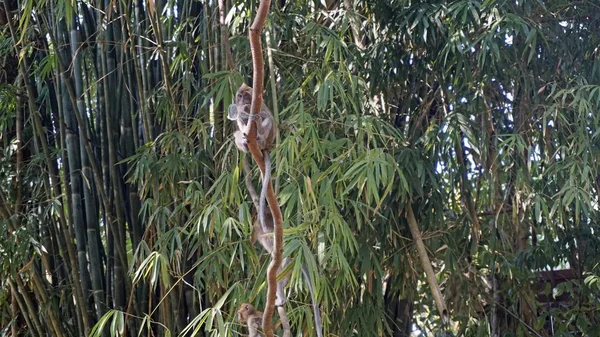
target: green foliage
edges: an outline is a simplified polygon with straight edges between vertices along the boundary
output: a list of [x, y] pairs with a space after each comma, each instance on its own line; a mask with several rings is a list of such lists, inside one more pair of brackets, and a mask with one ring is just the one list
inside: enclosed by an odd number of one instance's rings
[[[597, 51], [600, 34], [594, 22], [600, 19], [595, 2], [546, 1], [311, 1], [273, 1], [265, 32], [265, 101], [278, 116], [280, 137], [274, 152], [274, 179], [284, 218], [284, 255], [291, 258], [288, 312], [294, 336], [312, 336], [314, 331], [308, 287], [301, 275], [302, 263], [310, 270], [328, 336], [404, 336], [417, 331], [422, 335], [463, 336], [593, 335], [597, 324], [600, 255], [598, 233], [600, 64]], [[236, 308], [244, 301], [263, 308], [268, 255], [250, 244], [252, 208], [243, 179], [243, 156], [229, 138], [235, 126], [224, 118], [238, 86], [251, 78], [252, 64], [247, 35], [258, 2], [236, 0], [227, 4], [225, 30], [235, 65], [229, 69], [217, 2], [179, 1], [121, 2], [21, 1], [11, 24], [0, 27], [0, 96], [0, 180], [0, 335], [115, 336], [120, 335], [233, 336], [247, 331], [235, 318]], [[450, 325], [440, 319], [405, 217], [405, 206], [411, 205], [449, 311]], [[542, 283], [541, 272], [570, 268], [572, 278]], [[252, 182], [260, 187], [257, 169]]]

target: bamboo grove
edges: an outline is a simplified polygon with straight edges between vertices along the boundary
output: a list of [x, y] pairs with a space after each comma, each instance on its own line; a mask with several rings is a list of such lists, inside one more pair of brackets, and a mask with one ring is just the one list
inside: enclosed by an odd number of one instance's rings
[[[504, 336], [592, 335], [600, 321], [599, 165], [600, 103], [600, 7], [596, 1], [536, 0], [503, 1], [495, 0], [279, 0], [272, 3], [262, 38], [265, 54], [264, 98], [280, 123], [273, 180], [284, 218], [284, 255], [293, 259], [287, 308], [293, 336], [314, 336], [310, 297], [299, 268], [303, 262], [312, 273], [326, 336], [395, 336], [425, 335]], [[129, 0], [4, 0], [0, 6], [0, 336], [234, 336], [247, 334], [244, 326], [235, 320], [235, 307], [245, 301], [263, 309], [268, 255], [249, 243], [251, 203], [243, 182], [242, 158], [230, 138], [234, 126], [223, 119], [240, 83], [250, 83], [253, 68], [247, 32], [259, 1]], [[430, 282], [438, 282], [450, 319], [447, 325], [440, 316]], [[569, 270], [572, 276], [564, 282], [543, 282], [544, 276], [557, 269]]]

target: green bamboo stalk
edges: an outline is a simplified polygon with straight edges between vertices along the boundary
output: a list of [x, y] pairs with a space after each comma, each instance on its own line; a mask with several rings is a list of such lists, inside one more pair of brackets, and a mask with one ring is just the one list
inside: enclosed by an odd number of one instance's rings
[[[142, 127], [143, 135], [140, 143], [144, 143], [154, 138], [152, 109], [149, 108], [152, 103], [147, 100], [149, 90], [147, 73], [141, 69], [146, 69], [145, 47], [147, 43], [143, 36], [145, 21], [142, 0], [136, 0], [133, 5], [135, 28], [129, 26], [131, 20], [124, 20], [128, 27], [128, 31], [133, 33], [136, 43], [130, 43], [130, 53], [135, 61], [132, 63], [133, 73], [135, 77], [136, 88], [139, 96], [138, 114]], [[150, 297], [148, 284], [144, 282], [136, 294], [139, 301], [139, 308], [140, 312], [150, 312], [148, 298]], [[135, 186], [130, 186], [130, 201], [132, 199], [130, 213], [132, 219], [137, 219], [141, 207]], [[134, 237], [139, 235], [140, 242], [142, 239], [142, 234], [141, 223], [136, 223], [135, 225], [139, 234], [134, 233]], [[132, 114], [136, 113], [132, 109]], [[135, 116], [132, 120], [134, 122]], [[136, 130], [134, 129], [134, 136]]]
[[16, 143], [15, 170], [14, 185], [16, 189], [15, 196], [15, 214], [20, 217], [21, 211], [23, 190], [22, 181], [23, 159], [23, 111], [21, 111], [21, 107], [20, 100], [17, 100], [16, 113], [16, 122], [15, 126], [16, 132]]
[[[98, 320], [106, 313], [106, 309], [105, 295], [103, 281], [104, 275], [100, 252], [102, 248], [98, 221], [98, 207], [94, 192], [94, 184], [88, 183], [93, 180], [93, 173], [89, 163], [88, 155], [81, 141], [79, 151], [80, 150], [82, 174], [84, 178], [83, 188], [85, 212], [85, 220], [87, 232], [87, 253], [89, 257], [90, 267], [90, 277], [96, 320]], [[80, 58], [80, 52], [81, 44], [79, 40], [79, 36], [73, 27], [71, 31], [71, 49], [76, 61], [73, 65], [75, 72], [75, 87], [79, 112], [86, 111], [84, 102], [83, 79]], [[91, 19], [90, 15], [82, 15], [83, 21], [81, 26], [89, 27], [93, 27], [93, 22], [86, 22]], [[97, 73], [91, 75], [88, 71], [85, 77], [89, 82], [91, 78], [97, 77]], [[91, 102], [91, 93], [86, 91]], [[87, 120], [85, 113], [80, 118]], [[97, 44], [91, 45], [91, 47], [97, 48]]]
[[[138, 143], [134, 137], [135, 133], [133, 129], [134, 120], [133, 115], [135, 113], [136, 105], [131, 95], [128, 100], [123, 105], [123, 110], [120, 121], [120, 129], [122, 130], [120, 146], [120, 151], [125, 158], [132, 157], [135, 153], [135, 147]], [[137, 187], [132, 183], [125, 184], [123, 181], [124, 193], [127, 193], [128, 202], [127, 216], [132, 244], [134, 252], [142, 238], [140, 222], [138, 218], [139, 212], [141, 207], [141, 203], [137, 193]], [[122, 66], [125, 71], [125, 80], [128, 84], [128, 88], [137, 88], [140, 84], [136, 83], [132, 75], [132, 71], [134, 58], [126, 51], [125, 56], [127, 59]], [[126, 169], [124, 164], [121, 164], [121, 171], [125, 173]]]
[[[107, 101], [105, 83], [107, 78], [105, 60], [104, 54], [105, 48], [102, 43], [97, 43], [97, 50], [94, 64], [96, 73], [96, 98], [97, 104], [96, 123], [98, 130], [98, 135], [100, 146], [100, 161], [102, 176], [102, 184], [96, 184], [96, 189], [102, 189], [105, 195], [110, 194], [110, 171], [108, 161], [108, 137], [105, 117], [107, 113]], [[115, 253], [111, 228], [112, 224], [105, 222], [104, 227], [104, 234], [106, 242], [106, 251], [100, 249], [100, 253], [105, 253], [106, 267], [104, 275], [105, 303], [107, 309], [112, 308], [113, 298], [112, 294], [113, 284], [114, 255]], [[98, 11], [97, 25], [96, 29], [99, 33], [97, 40], [102, 41], [104, 33], [103, 27], [104, 17], [103, 11]], [[103, 201], [100, 205], [100, 211], [102, 219], [108, 219], [109, 210]], [[104, 247], [100, 242], [97, 246]]]
[[[73, 115], [75, 113], [68, 96], [66, 90], [63, 90], [63, 108], [65, 120], [67, 127], [66, 141], [68, 157], [69, 177], [71, 192], [70, 196], [72, 215], [69, 219], [72, 227], [75, 232], [76, 242], [78, 254], [78, 264], [81, 286], [83, 293], [88, 317], [93, 317], [89, 300], [91, 285], [88, 269], [86, 235], [86, 223], [84, 215], [82, 196], [81, 159], [80, 152], [81, 146], [77, 131], [78, 129], [76, 120]], [[72, 18], [73, 22], [70, 32], [70, 41], [67, 41], [63, 40], [60, 45], [65, 47], [70, 42], [71, 47], [71, 55], [66, 48], [62, 48], [56, 51], [63, 53], [63, 59], [72, 58], [73, 71], [72, 75], [66, 78], [73, 78], [77, 100], [77, 111], [85, 111], [85, 105], [83, 101], [82, 89], [81, 58], [78, 51], [79, 45], [79, 38], [74, 13]], [[59, 23], [56, 29], [59, 37], [64, 37], [66, 40], [66, 27]]]
[[449, 313], [447, 309], [446, 303], [440, 289], [430, 260], [421, 235], [412, 207], [409, 203], [405, 203], [405, 210], [410, 231], [421, 262], [422, 267], [426, 275], [426, 280], [430, 289], [440, 316], [447, 324], [450, 320]]
[[[96, 184], [101, 186], [102, 182], [96, 161], [93, 155], [89, 141], [90, 140], [88, 132], [84, 122], [80, 117], [80, 113], [75, 113], [78, 126], [84, 140], [85, 149], [88, 155]], [[64, 71], [65, 67], [64, 62], [61, 57], [60, 53], [56, 54], [56, 55], [63, 82], [64, 82], [73, 106], [76, 106], [76, 100], [74, 90], [70, 82], [65, 77]], [[99, 188], [97, 189], [103, 203], [106, 214], [107, 225], [111, 224], [113, 220], [112, 213], [112, 208], [109, 203], [109, 201], [103, 189]], [[127, 260], [124, 247], [124, 241], [117, 241], [117, 251], [120, 260], [123, 265], [127, 265]], [[56, 39], [53, 33], [48, 31], [50, 39], [56, 46]], [[127, 285], [129, 281], [128, 279], [121, 275], [119, 281], [123, 282]]]
[[[117, 97], [111, 96], [117, 92], [108, 88], [117, 88], [117, 67], [116, 52], [114, 47], [117, 42], [115, 39], [115, 29], [116, 25], [112, 17], [106, 17], [107, 22], [106, 27], [103, 46], [101, 54], [104, 59], [102, 63], [104, 75], [104, 91], [106, 108], [104, 117], [106, 125], [108, 165], [112, 196], [109, 204], [105, 207], [115, 210], [115, 216], [114, 221], [108, 224], [119, 259], [115, 260], [113, 275], [113, 299], [115, 308], [124, 309], [126, 304], [127, 285], [125, 273], [127, 269], [127, 261], [125, 249], [125, 241], [123, 219], [121, 208], [122, 204], [118, 190], [120, 186], [117, 175], [119, 174], [116, 169], [116, 152], [115, 137], [118, 137], [118, 131], [114, 127], [114, 121], [120, 112], [119, 106], [117, 104]], [[104, 8], [109, 8], [113, 5], [110, 0], [104, 0]]]

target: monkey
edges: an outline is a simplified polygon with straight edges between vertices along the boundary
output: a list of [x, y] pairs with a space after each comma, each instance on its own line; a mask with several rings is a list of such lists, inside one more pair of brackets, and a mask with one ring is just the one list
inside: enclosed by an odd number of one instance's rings
[[247, 323], [249, 333], [249, 337], [260, 337], [258, 330], [262, 326], [262, 322], [263, 312], [256, 310], [252, 304], [246, 303], [242, 303], [239, 308], [237, 312], [238, 316], [238, 321]]
[[237, 147], [244, 152], [248, 152], [247, 143], [247, 132], [249, 127], [248, 123], [251, 118], [258, 118], [257, 127], [257, 140], [260, 151], [265, 150], [270, 151], [273, 147], [277, 128], [275, 124], [273, 115], [266, 105], [263, 100], [261, 108], [257, 116], [251, 117], [250, 111], [252, 99], [252, 88], [246, 84], [242, 84], [236, 92], [235, 102], [229, 106], [228, 117], [229, 120], [236, 121], [238, 130], [234, 134]]
[[[270, 210], [267, 208], [264, 215], [267, 231], [263, 231], [262, 226], [256, 221], [254, 221], [252, 235], [250, 240], [253, 245], [258, 240], [263, 247], [267, 252], [272, 253], [273, 249], [273, 235], [274, 221]], [[311, 281], [309, 272], [305, 265], [302, 265], [302, 273], [310, 292], [313, 309], [316, 330], [318, 337], [322, 337], [322, 325], [320, 313], [315, 297], [313, 285]], [[277, 296], [275, 305], [279, 307], [285, 305], [286, 299], [284, 289], [290, 279], [289, 273], [279, 280], [277, 284]], [[282, 273], [285, 268], [291, 263], [291, 259], [288, 257], [283, 260], [278, 272], [278, 273]], [[248, 188], [251, 195], [256, 193], [253, 187]], [[252, 198], [254, 201], [255, 197]]]
[[[234, 133], [234, 137], [235, 143], [239, 150], [246, 153], [248, 152], [247, 141], [246, 137], [249, 127], [249, 122], [251, 118], [258, 118], [257, 125], [257, 139], [258, 146], [263, 155], [265, 166], [265, 171], [262, 181], [262, 187], [259, 202], [259, 217], [263, 231], [267, 231], [265, 221], [266, 196], [268, 189], [268, 183], [271, 178], [271, 161], [269, 151], [273, 148], [275, 137], [277, 130], [272, 113], [263, 102], [258, 116], [250, 115], [250, 108], [252, 100], [252, 88], [243, 83], [239, 88], [236, 93], [235, 103], [229, 106], [228, 117], [229, 120], [236, 121], [237, 129]], [[245, 160], [249, 160], [247, 156]], [[250, 164], [246, 162], [244, 165]]]

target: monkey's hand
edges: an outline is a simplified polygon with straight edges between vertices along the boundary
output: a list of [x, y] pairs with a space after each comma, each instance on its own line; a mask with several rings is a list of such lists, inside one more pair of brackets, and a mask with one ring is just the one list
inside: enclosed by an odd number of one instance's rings
[[262, 118], [258, 115], [252, 114], [248, 114], [248, 122], [247, 122], [245, 130], [243, 132], [244, 136], [248, 137], [248, 132], [250, 125], [250, 121], [254, 120], [256, 124], [257, 128], [257, 142], [262, 131]]

